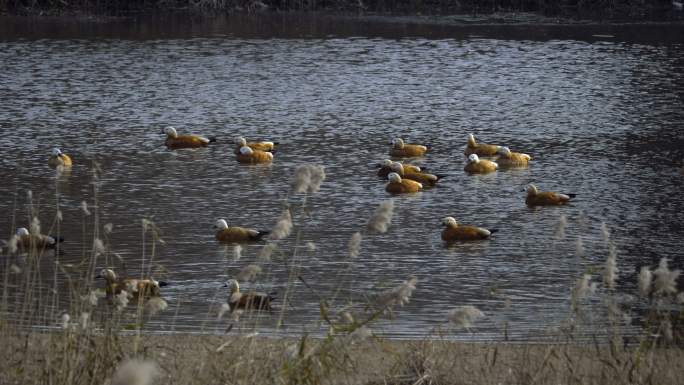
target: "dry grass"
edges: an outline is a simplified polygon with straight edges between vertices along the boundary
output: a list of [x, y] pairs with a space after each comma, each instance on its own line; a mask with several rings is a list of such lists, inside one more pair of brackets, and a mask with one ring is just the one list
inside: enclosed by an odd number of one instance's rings
[[[684, 352], [681, 348], [681, 294], [676, 293], [677, 271], [669, 270], [665, 261], [653, 273], [654, 279], [642, 279], [641, 290], [651, 307], [645, 313], [643, 335], [626, 345], [620, 331], [620, 311], [614, 304], [612, 287], [619, 271], [617, 251], [611, 247], [602, 276], [605, 289], [591, 283], [599, 274], [583, 274], [571, 289], [573, 318], [554, 344], [462, 343], [448, 340], [455, 330], [470, 328], [483, 314], [472, 306], [453, 308], [450, 321], [435, 329], [430, 339], [415, 341], [394, 341], [372, 335], [373, 325], [382, 317], [395, 316], [393, 310], [409, 301], [421, 283], [412, 276], [394, 287], [370, 296], [367, 302], [335, 309], [329, 299], [337, 294], [316, 293], [320, 298], [320, 322], [328, 329], [324, 335], [313, 338], [305, 334], [297, 338], [267, 338], [258, 336], [259, 324], [244, 313], [241, 321], [233, 314], [227, 324], [255, 322], [249, 334], [238, 335], [229, 327], [224, 336], [194, 335], [153, 335], [143, 333], [145, 323], [165, 306], [150, 306], [150, 301], [132, 299], [116, 304], [118, 298], [102, 299], [92, 278], [99, 267], [122, 263], [109, 253], [107, 224], [100, 229], [97, 209], [98, 167], [93, 174], [93, 210], [83, 207], [83, 229], [92, 228], [93, 248], [84, 251], [80, 263], [68, 266], [60, 262], [58, 253], [54, 254], [56, 269], [52, 276], [43, 276], [41, 261], [51, 252], [32, 245], [21, 256], [25, 262], [21, 268], [10, 262], [21, 252], [10, 245], [3, 250], [2, 299], [0, 303], [0, 355], [0, 384], [42, 384], [65, 385], [97, 384], [124, 385], [169, 384], [665, 384], [679, 384], [684, 376]], [[281, 258], [290, 271], [286, 298], [297, 279], [308, 285], [299, 275], [302, 268], [297, 252], [300, 247], [302, 222], [308, 218], [307, 197], [317, 191], [326, 178], [322, 167], [311, 166], [295, 175], [288, 209], [282, 214], [278, 225], [284, 229], [273, 241], [291, 235], [297, 240], [291, 250], [274, 249], [272, 258]], [[590, 344], [573, 341], [573, 331], [583, 318], [583, 300], [598, 290], [616, 320], [611, 323], [610, 338]], [[152, 276], [156, 249], [162, 231], [151, 221], [142, 219], [142, 260], [140, 271]], [[364, 228], [354, 235], [359, 240], [350, 242], [350, 259], [359, 257], [361, 232], [366, 232], [364, 242], [372, 242], [372, 231]], [[258, 265], [247, 265], [242, 273], [250, 280], [269, 275]], [[391, 226], [391, 202], [380, 207], [383, 232]], [[29, 222], [33, 222], [32, 231], [41, 230], [29, 195]], [[48, 232], [59, 235], [60, 215], [56, 214]], [[604, 238], [606, 245], [613, 246], [606, 227]], [[60, 292], [57, 281], [67, 281], [66, 289]], [[272, 314], [282, 321], [286, 314], [285, 310]], [[227, 252], [239, 255], [240, 251], [227, 248]], [[56, 198], [55, 211], [59, 214], [60, 206]], [[561, 217], [562, 228], [569, 224]]]

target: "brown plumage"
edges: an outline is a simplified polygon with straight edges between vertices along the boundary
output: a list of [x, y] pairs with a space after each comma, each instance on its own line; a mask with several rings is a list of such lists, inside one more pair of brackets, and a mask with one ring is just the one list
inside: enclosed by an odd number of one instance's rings
[[425, 172], [421, 167], [415, 165], [400, 163], [402, 162], [394, 162], [386, 158], [381, 164], [377, 174], [379, 177], [386, 178], [389, 173], [393, 172], [392, 167], [392, 163], [397, 163], [401, 164], [404, 170], [412, 172]]
[[228, 226], [226, 221], [223, 219], [218, 219], [213, 227], [218, 230], [215, 235], [216, 239], [221, 242], [236, 243], [254, 241], [259, 241], [270, 232], [266, 231], [260, 231], [253, 229], [235, 226]]
[[255, 164], [264, 163], [270, 163], [273, 159], [273, 154], [269, 152], [254, 150], [246, 146], [242, 146], [239, 152], [236, 156], [238, 162], [243, 163]]
[[467, 141], [467, 145], [464, 151], [464, 155], [468, 156], [472, 154], [475, 154], [479, 156], [495, 156], [500, 146], [482, 143], [477, 143], [473, 135], [469, 134]]
[[105, 279], [105, 290], [107, 297], [111, 299], [125, 290], [129, 294], [129, 298], [147, 298], [160, 296], [160, 286], [166, 285], [150, 278], [142, 279], [118, 277], [114, 271], [110, 269], [102, 269], [100, 273], [96, 278], [101, 278]]
[[464, 170], [469, 173], [478, 173], [482, 174], [489, 173], [496, 171], [498, 167], [497, 163], [495, 162], [484, 159], [479, 159], [478, 155], [472, 154], [468, 156], [468, 161], [464, 167]]
[[498, 152], [499, 156], [495, 162], [501, 167], [526, 167], [531, 157], [530, 155], [516, 152], [511, 152], [508, 147], [500, 147]]
[[28, 250], [32, 247], [39, 249], [54, 249], [57, 245], [59, 243], [63, 242], [63, 238], [59, 237], [41, 234], [30, 234], [26, 228], [22, 227], [17, 229], [16, 233], [17, 241], [17, 248], [21, 250]]
[[179, 136], [176, 131], [174, 127], [166, 127], [163, 131], [166, 135], [165, 145], [171, 149], [192, 148], [196, 148], [208, 146], [212, 142], [217, 141], [213, 138], [206, 138], [201, 136], [195, 135], [183, 135]]
[[240, 289], [237, 280], [231, 279], [225, 285], [229, 287], [230, 293], [228, 302], [231, 312], [237, 309], [252, 310], [250, 309], [272, 311], [271, 302], [276, 298], [266, 293], [252, 291], [245, 293], [240, 292]]
[[391, 167], [393, 172], [395, 172], [400, 175], [404, 179], [409, 179], [421, 183], [425, 187], [431, 187], [435, 185], [441, 177], [436, 175], [422, 172], [409, 171], [407, 167], [398, 162], [394, 162]]
[[527, 189], [526, 204], [530, 206], [558, 205], [563, 205], [569, 202], [571, 198], [575, 198], [576, 194], [564, 194], [553, 192], [539, 192], [535, 185], [530, 184]]
[[67, 167], [72, 166], [72, 159], [66, 154], [62, 153], [60, 149], [54, 148], [51, 155], [48, 160], [48, 165], [52, 167], [62, 166]]
[[245, 138], [241, 137], [236, 139], [236, 146], [234, 151], [235, 155], [240, 154], [240, 149], [245, 146], [246, 146], [256, 151], [271, 152], [274, 150], [277, 143], [269, 141], [253, 142], [247, 142]]
[[497, 231], [496, 229], [489, 230], [484, 228], [466, 225], [459, 225], [453, 217], [447, 217], [442, 220], [442, 223], [445, 228], [442, 232], [441, 236], [442, 240], [446, 242], [479, 240], [488, 239], [491, 235], [493, 233]]
[[399, 157], [414, 157], [423, 156], [427, 152], [428, 148], [424, 145], [412, 144], [405, 144], [402, 138], [395, 138], [392, 143], [392, 147], [390, 150], [390, 156]]
[[388, 176], [389, 183], [387, 184], [385, 188], [387, 192], [395, 194], [406, 193], [413, 193], [421, 191], [423, 187], [421, 183], [412, 180], [406, 179], [402, 179], [397, 173], [391, 172]]

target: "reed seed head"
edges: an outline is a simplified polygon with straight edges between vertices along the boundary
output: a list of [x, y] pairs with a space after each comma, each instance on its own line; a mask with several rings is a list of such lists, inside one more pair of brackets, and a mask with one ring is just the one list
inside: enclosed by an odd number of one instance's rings
[[357, 257], [359, 257], [358, 256], [360, 252], [360, 245], [362, 240], [362, 236], [360, 232], [355, 232], [350, 239], [348, 244], [349, 252], [349, 257], [353, 259]]
[[227, 303], [223, 303], [219, 309], [217, 319], [222, 319], [225, 314], [225, 313], [230, 311], [230, 305]]
[[150, 298], [145, 305], [146, 310], [147, 310], [150, 315], [154, 315], [158, 313], [167, 309], [168, 305], [168, 304], [164, 299], [155, 296], [155, 297]]
[[246, 282], [254, 281], [258, 275], [262, 272], [262, 268], [260, 266], [251, 264], [245, 267], [236, 275], [236, 280]]
[[372, 232], [379, 233], [386, 233], [393, 217], [394, 203], [395, 202], [391, 199], [384, 201], [378, 206], [373, 214], [369, 219], [367, 226], [368, 230]]
[[638, 282], [639, 291], [640, 295], [644, 297], [648, 297], [651, 291], [651, 287], [653, 278], [653, 274], [648, 266], [642, 266], [639, 273]]
[[86, 201], [82, 201], [80, 207], [81, 210], [85, 216], [90, 216], [91, 214], [91, 213], [88, 208], [88, 205]]
[[449, 311], [448, 317], [448, 321], [453, 324], [457, 328], [463, 328], [468, 329], [473, 326], [474, 322], [479, 318], [483, 317], [484, 313], [475, 307], [476, 306], [469, 305], [457, 307]]
[[108, 223], [104, 225], [103, 229], [105, 234], [111, 234], [113, 229], [113, 225], [112, 223]]
[[293, 228], [292, 217], [289, 209], [284, 209], [276, 224], [272, 229], [270, 235], [270, 239], [275, 240], [279, 240], [289, 236]]
[[277, 246], [275, 243], [271, 243], [269, 242], [264, 245], [260, 251], [258, 255], [259, 260], [268, 261], [270, 260], [273, 253], [277, 250]]
[[239, 260], [242, 256], [242, 251], [243, 249], [241, 245], [235, 245], [233, 248], [233, 256], [234, 260]]
[[670, 270], [668, 266], [668, 258], [662, 258], [657, 269], [652, 273], [655, 277], [654, 284], [654, 293], [657, 295], [662, 295], [677, 294], [677, 279], [680, 274], [680, 270]]
[[417, 281], [417, 277], [411, 277], [401, 284], [391, 289], [382, 292], [376, 299], [376, 305], [381, 308], [390, 308], [396, 305], [402, 306], [408, 303], [413, 292], [416, 288]]
[[30, 229], [30, 233], [36, 235], [41, 234], [41, 228], [40, 221], [37, 217], [33, 217], [31, 222]]
[[126, 290], [122, 290], [119, 294], [115, 295], [114, 300], [115, 303], [118, 311], [121, 311], [127, 307], [129, 300], [129, 294]]
[[112, 380], [110, 385], [151, 385], [155, 378], [157, 378], [160, 374], [160, 369], [155, 362], [134, 359], [123, 362], [119, 365], [113, 375]]
[[615, 289], [615, 282], [617, 279], [619, 270], [617, 266], [617, 251], [615, 245], [611, 244], [610, 246], [609, 255], [606, 261], [604, 268], [603, 277], [603, 281], [606, 286], [611, 289]]
[[324, 165], [317, 165], [306, 164], [297, 167], [295, 170], [295, 174], [292, 183], [292, 188], [294, 193], [305, 193], [303, 192], [313, 193], [318, 192], [322, 183], [326, 177]]

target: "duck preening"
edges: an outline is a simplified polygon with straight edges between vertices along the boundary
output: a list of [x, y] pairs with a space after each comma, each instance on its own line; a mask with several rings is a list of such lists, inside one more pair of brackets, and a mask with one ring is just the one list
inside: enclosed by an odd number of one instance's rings
[[163, 129], [162, 133], [166, 134], [165, 145], [170, 149], [193, 148], [207, 147], [211, 143], [216, 141], [214, 137], [208, 138], [197, 135], [178, 135], [176, 130], [173, 126], [168, 126]]
[[228, 226], [227, 221], [223, 219], [219, 219], [215, 222], [214, 229], [217, 229], [215, 236], [216, 239], [221, 242], [236, 243], [242, 242], [257, 241], [261, 240], [265, 235], [269, 234], [269, 231], [261, 231], [253, 229], [236, 226]]
[[563, 205], [567, 203], [577, 195], [575, 194], [566, 194], [554, 192], [540, 192], [534, 184], [530, 184], [527, 188], [526, 204], [530, 206], [557, 205]]
[[466, 225], [461, 225], [452, 217], [446, 217], [442, 219], [442, 224], [446, 228], [442, 231], [441, 236], [442, 240], [446, 242], [465, 241], [479, 240], [488, 239], [494, 233], [498, 231], [497, 229], [486, 229], [481, 227]]
[[50, 156], [48, 160], [48, 165], [52, 167], [62, 166], [67, 167], [72, 165], [72, 159], [68, 155], [63, 153], [59, 148], [53, 148]]
[[468, 160], [464, 168], [465, 171], [472, 174], [484, 174], [493, 172], [498, 169], [498, 164], [492, 161], [484, 159], [479, 159], [478, 154], [472, 154], [468, 156]]
[[424, 145], [414, 144], [405, 144], [402, 138], [395, 138], [392, 142], [392, 147], [390, 150], [390, 156], [399, 157], [417, 157], [422, 156], [428, 151], [428, 147]]
[[422, 190], [423, 186], [422, 184], [413, 180], [401, 178], [398, 173], [392, 172], [388, 174], [389, 183], [385, 187], [387, 192], [395, 194], [406, 193], [413, 193], [418, 192]]
[[241, 293], [239, 284], [237, 280], [231, 278], [224, 286], [229, 288], [229, 297], [228, 302], [231, 312], [238, 309], [251, 310], [251, 309], [260, 310], [265, 310], [272, 311], [271, 302], [275, 300], [275, 293], [271, 293], [269, 294], [261, 292], [251, 291], [245, 293]]

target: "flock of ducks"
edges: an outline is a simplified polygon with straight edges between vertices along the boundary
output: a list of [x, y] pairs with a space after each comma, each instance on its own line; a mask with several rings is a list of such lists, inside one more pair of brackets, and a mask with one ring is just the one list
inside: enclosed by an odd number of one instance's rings
[[[500, 168], [516, 168], [527, 167], [531, 157], [525, 153], [512, 152], [508, 147], [476, 142], [475, 137], [470, 133], [464, 153], [467, 159], [464, 169], [469, 174], [484, 174], [493, 172]], [[430, 173], [418, 166], [387, 159], [381, 164], [377, 174], [388, 181], [385, 187], [386, 191], [393, 194], [414, 193], [436, 185], [444, 176]], [[103, 269], [97, 277], [106, 280], [105, 292], [110, 299], [124, 290], [135, 298], [160, 296], [160, 287], [167, 285], [150, 278], [140, 279], [120, 277], [111, 269]], [[272, 163], [277, 143], [269, 141], [249, 142], [244, 138], [236, 138], [234, 152], [237, 162], [251, 164]], [[448, 243], [460, 241], [474, 241], [488, 238], [497, 230], [459, 224], [454, 217], [446, 217], [441, 220], [444, 228], [441, 234], [441, 239]], [[231, 279], [226, 284], [230, 293], [228, 304], [231, 310], [249, 308], [267, 310], [271, 310], [271, 302], [274, 298], [272, 294], [255, 292], [241, 293], [237, 280]], [[230, 225], [223, 219], [218, 219], [214, 225], [216, 241], [227, 243], [240, 243], [260, 240], [270, 232]], [[194, 135], [179, 135], [174, 127], [168, 126], [161, 131], [166, 135], [165, 144], [169, 149], [198, 148], [207, 146], [215, 142], [217, 138]], [[531, 183], [527, 188], [526, 204], [530, 206], [561, 205], [568, 203], [575, 194], [563, 194], [555, 192], [541, 192]], [[30, 234], [26, 228], [19, 228], [16, 235], [18, 247], [26, 249], [30, 247], [47, 248], [55, 248], [62, 238], [39, 234]], [[392, 141], [389, 155], [394, 158], [412, 158], [421, 157], [429, 152], [429, 146], [418, 144], [407, 144], [399, 137]], [[53, 167], [68, 167], [72, 165], [72, 159], [55, 147], [48, 160], [48, 164]]]

